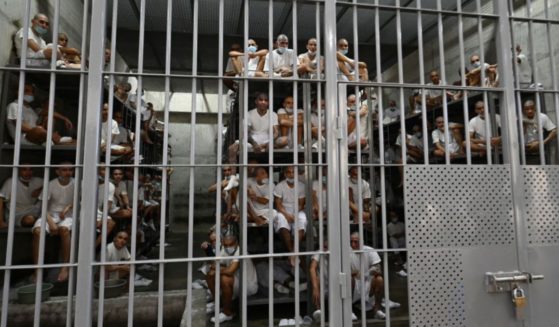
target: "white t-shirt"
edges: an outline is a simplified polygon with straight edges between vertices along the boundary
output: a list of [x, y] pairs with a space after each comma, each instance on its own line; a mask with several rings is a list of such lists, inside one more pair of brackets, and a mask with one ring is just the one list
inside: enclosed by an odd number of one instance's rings
[[[279, 119], [279, 115], [286, 115], [291, 116], [292, 119], [295, 124], [294, 111], [291, 107], [291, 109], [287, 108], [280, 108], [277, 113], [278, 115], [278, 121]], [[298, 123], [304, 121], [303, 117], [300, 116], [305, 112], [301, 109], [297, 109], [298, 118]], [[292, 138], [292, 127], [288, 127], [288, 136]]]
[[[266, 55], [266, 60], [263, 71], [266, 72], [270, 71], [270, 68], [273, 67], [273, 71], [276, 72], [281, 68], [284, 67], [292, 68], [296, 58], [294, 57], [295, 55], [292, 49], [286, 49], [283, 54], [279, 54], [276, 49]], [[270, 64], [270, 55], [273, 59], [273, 65]]]
[[[365, 180], [361, 178], [361, 185], [362, 189], [361, 198], [362, 200], [371, 199], [371, 191], [369, 183]], [[358, 201], [359, 191], [358, 193], [358, 188], [359, 184], [358, 183], [354, 183], [351, 178], [348, 178], [348, 185], [351, 190], [352, 190], [354, 201]]]
[[[538, 129], [538, 125], [535, 117], [531, 120], [523, 116], [524, 131], [525, 143], [526, 144], [539, 140]], [[540, 112], [540, 124], [539, 122], [540, 127], [544, 129], [545, 131], [549, 132], [555, 129], [556, 125], [552, 121], [546, 114]]]
[[[444, 132], [439, 130], [440, 129], [436, 129], [432, 131], [432, 136], [433, 144], [439, 143], [442, 145], [441, 146], [445, 147], [445, 134]], [[459, 151], [460, 147], [460, 146], [454, 137], [451, 131], [449, 131], [450, 142], [449, 143], [449, 149], [450, 153], [455, 153]]]
[[[247, 290], [250, 296], [254, 294], [258, 291], [258, 284], [257, 273], [253, 263], [251, 259], [242, 259], [246, 261], [246, 268], [243, 275], [247, 283]], [[224, 247], [221, 248], [220, 255], [222, 257], [241, 256], [240, 249], [237, 245], [235, 252], [231, 255], [227, 254]], [[220, 262], [221, 265], [228, 266], [234, 262], [239, 262], [239, 259], [221, 259]], [[239, 267], [235, 273], [235, 278], [239, 281], [241, 280], [240, 276], [242, 267], [242, 263], [239, 263]]]
[[[67, 206], [73, 204], [74, 189], [75, 183], [74, 179], [72, 177], [67, 185], [60, 185], [58, 178], [49, 181], [48, 188], [48, 212], [52, 214], [58, 214], [62, 212]], [[38, 199], [42, 200], [43, 198], [44, 190]]]
[[128, 144], [129, 142], [129, 130], [122, 126], [118, 126], [119, 132], [114, 138], [113, 143], [117, 145], [122, 144]]
[[320, 113], [320, 118], [318, 112], [319, 111], [312, 111], [311, 116], [311, 125], [314, 127], [319, 127], [319, 121], [322, 128], [325, 128], [325, 117], [324, 108]]
[[282, 199], [282, 204], [286, 211], [290, 213], [297, 212], [299, 207], [298, 200], [305, 198], [305, 185], [296, 179], [295, 182], [297, 185], [298, 197], [295, 193], [295, 183], [291, 189], [285, 179], [279, 183], [278, 183], [274, 189], [274, 196]]
[[276, 113], [268, 109], [265, 115], [261, 116], [256, 109], [251, 109], [248, 113], [247, 121], [249, 130], [249, 134], [259, 145], [269, 143], [269, 131], [270, 127], [269, 122], [269, 115], [272, 114], [272, 126], [278, 126], [278, 117]]
[[[125, 181], [121, 181], [117, 184], [119, 185], [115, 185], [115, 201], [120, 201], [120, 197], [125, 196], [123, 195], [128, 195], [127, 188]], [[123, 203], [118, 203], [119, 206], [123, 205]]]
[[[18, 178], [16, 192], [16, 212], [21, 212], [26, 211], [34, 207], [37, 203], [38, 199], [32, 196], [32, 192], [42, 187], [43, 185], [43, 179], [38, 177], [32, 177], [27, 186]], [[12, 178], [10, 176], [4, 183], [0, 191], [0, 197], [7, 201], [11, 199], [12, 182]]]
[[[269, 191], [270, 181], [267, 183], [261, 185], [257, 183], [255, 179], [247, 180], [248, 187], [259, 197], [265, 198], [270, 200]], [[264, 216], [270, 218], [269, 204], [263, 204], [256, 201], [249, 200], [254, 210], [258, 216]], [[274, 185], [272, 181], [272, 193], [274, 189]]]
[[[407, 134], [408, 143], [413, 146], [418, 148], [423, 149], [423, 144], [421, 140], [416, 137], [418, 136], [414, 135]], [[397, 146], [401, 146], [402, 145], [401, 138], [401, 134], [399, 134], [397, 138], [395, 143]]]
[[[314, 59], [311, 59], [308, 53], [309, 52], [306, 52], [301, 54], [297, 57], [297, 64], [300, 65], [303, 61], [304, 60], [310, 62], [310, 65], [312, 69], [316, 70], [318, 67], [318, 60], [323, 58], [321, 55], [320, 57], [315, 54], [315, 55]], [[307, 77], [316, 78], [316, 72], [310, 74], [310, 77], [308, 73], [300, 77]], [[321, 70], [324, 69], [324, 66], [321, 66]]]
[[400, 111], [398, 108], [394, 107], [388, 107], [390, 108], [386, 108], [383, 113], [383, 123], [386, 124], [399, 120], [400, 116]]
[[[17, 121], [19, 114], [18, 108], [18, 104], [17, 100], [7, 105], [7, 118], [6, 122], [8, 131], [13, 140], [15, 140], [15, 131], [16, 127], [12, 121]], [[37, 127], [38, 113], [30, 107], [23, 104], [22, 109], [22, 123], [25, 123], [31, 127]], [[22, 136], [21, 140], [24, 141], [25, 139], [25, 133], [22, 132]]]
[[[355, 120], [359, 119], [359, 126], [360, 138], [368, 139], [368, 132], [367, 128], [368, 122], [369, 112], [367, 109], [367, 114], [357, 117], [360, 114], [361, 106], [362, 105], [358, 105], [358, 110], [356, 111]], [[357, 125], [350, 135], [347, 137], [351, 139], [356, 139], [357, 135]], [[352, 109], [348, 108], [348, 111], [353, 111]]]
[[[27, 58], [27, 66], [48, 66], [50, 61], [46, 59], [42, 51], [48, 46], [41, 36], [35, 34], [32, 28], [29, 26], [28, 35], [28, 40], [32, 40], [36, 42], [40, 49], [41, 50], [37, 52], [33, 51], [28, 45], [27, 52], [25, 58]], [[22, 49], [23, 34], [24, 32], [22, 27], [15, 35], [14, 40], [15, 45], [18, 58], [22, 58], [23, 57], [21, 53]]]
[[[478, 115], [470, 120], [468, 126], [468, 132], [470, 133], [474, 133], [474, 138], [484, 140], [486, 139], [486, 120], [482, 119]], [[493, 136], [492, 127], [491, 121], [489, 119], [489, 124], [490, 136], [491, 138]], [[500, 117], [497, 113], [496, 118], [496, 122], [498, 127], [500, 127]], [[488, 119], [489, 115], [484, 118]]]
[[[102, 123], [101, 136], [101, 143], [102, 145], [106, 143], [107, 129], [109, 128], [108, 121]], [[117, 122], [115, 120], [111, 120], [111, 124], [110, 128], [112, 136], [113, 135], [119, 135], [120, 133], [119, 127]]]
[[312, 255], [311, 260], [316, 261], [318, 264], [319, 274], [322, 275], [322, 282], [324, 286], [324, 289], [327, 290], [328, 288], [328, 272], [329, 266], [328, 268], [329, 263], [328, 259], [328, 255], [322, 255], [323, 263], [323, 268], [324, 268], [321, 272], [320, 267], [320, 259], [321, 255], [319, 254], [316, 254]]
[[313, 192], [315, 192], [317, 196], [317, 199], [322, 202], [317, 203], [317, 205], [322, 205], [323, 212], [327, 212], [327, 203], [328, 199], [327, 198], [327, 194], [326, 185], [323, 184], [322, 181], [314, 180], [312, 184], [312, 188]]
[[[426, 98], [429, 99], [429, 98], [442, 97], [443, 95], [443, 90], [439, 89], [425, 89]], [[439, 81], [439, 84], [428, 83], [427, 85], [430, 86], [440, 86], [442, 85]]]
[[[100, 183], [98, 186], [98, 210], [102, 212], [103, 208], [103, 205], [105, 197], [105, 185]], [[113, 183], [109, 182], [108, 188], [107, 199], [111, 202], [113, 206], [111, 207], [114, 207], [115, 200], [114, 198], [115, 190], [115, 186]]]
[[367, 271], [377, 264], [381, 263], [381, 259], [377, 252], [371, 247], [364, 245], [363, 248], [364, 253], [356, 253], [352, 251], [350, 252], [351, 268], [351, 272], [361, 272], [361, 260], [364, 260], [364, 266]]
[[[114, 242], [112, 242], [106, 246], [106, 262], [115, 262], [128, 261], [132, 258], [126, 246], [124, 246], [120, 249], [117, 249], [114, 244]], [[114, 271], [109, 274], [109, 280], [118, 279], [118, 271]]]
[[[247, 72], [247, 76], [250, 77], [254, 77], [255, 73], [257, 70], [260, 59], [260, 57], [257, 57], [253, 58], [248, 58], [247, 65], [248, 69]], [[226, 67], [225, 72], [234, 72], [234, 69], [233, 64], [231, 58], [229, 58]], [[240, 58], [244, 63], [244, 58]]]

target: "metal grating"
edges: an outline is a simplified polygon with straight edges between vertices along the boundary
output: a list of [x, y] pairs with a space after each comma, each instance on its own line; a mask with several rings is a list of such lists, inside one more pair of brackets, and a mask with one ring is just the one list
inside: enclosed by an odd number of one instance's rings
[[461, 166], [405, 166], [405, 173], [406, 184], [405, 190], [407, 233], [406, 238], [411, 249], [485, 246], [511, 244], [515, 241], [509, 166]]
[[559, 244], [559, 169], [553, 166], [545, 167], [523, 167], [523, 183], [525, 206], [525, 214], [527, 225], [528, 240], [529, 244], [544, 245]]
[[464, 292], [463, 262], [461, 252], [457, 250], [432, 250], [428, 251], [410, 251], [408, 255], [409, 274], [410, 326], [433, 327], [452, 327], [466, 326]]

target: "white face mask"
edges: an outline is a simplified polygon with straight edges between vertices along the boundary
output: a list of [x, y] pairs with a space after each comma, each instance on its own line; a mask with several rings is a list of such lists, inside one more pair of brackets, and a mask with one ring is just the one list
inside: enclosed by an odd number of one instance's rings
[[268, 183], [269, 179], [267, 178], [262, 179], [259, 183], [259, 185], [269, 184]]
[[34, 95], [24, 95], [23, 98], [25, 102], [30, 103], [34, 101]]
[[353, 184], [357, 184], [358, 183], [358, 179], [356, 178], [350, 178], [350, 179]]
[[472, 65], [473, 68], [479, 68], [481, 65], [480, 61], [475, 61]]
[[292, 184], [294, 183], [294, 179], [292, 178], [286, 178], [287, 183]]
[[278, 54], [282, 55], [287, 49], [286, 47], [278, 47], [277, 50]]
[[225, 253], [229, 255], [233, 255], [235, 252], [237, 247], [236, 246], [234, 247], [224, 247]]
[[308, 53], [310, 56], [314, 56], [316, 53], [316, 51], [310, 51], [309, 49]]

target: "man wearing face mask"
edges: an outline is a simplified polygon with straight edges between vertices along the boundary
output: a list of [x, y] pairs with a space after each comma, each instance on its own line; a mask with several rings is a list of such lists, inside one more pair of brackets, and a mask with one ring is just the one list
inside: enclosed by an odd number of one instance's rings
[[298, 56], [298, 65], [297, 69], [298, 73], [301, 78], [309, 78], [314, 79], [318, 77], [322, 77], [324, 70], [324, 56], [317, 56], [317, 38], [310, 38], [308, 41], [306, 46], [307, 52], [303, 53]]
[[[279, 34], [276, 40], [277, 48], [266, 55], [266, 60], [263, 71], [261, 77], [267, 77], [271, 71], [273, 77], [289, 77], [293, 75], [293, 66], [296, 59], [293, 50], [288, 48], [289, 44], [289, 40], [287, 36], [283, 34]], [[257, 76], [260, 76], [258, 73]]]
[[[60, 237], [60, 255], [63, 263], [69, 262], [71, 232], [73, 224], [72, 212], [74, 191], [75, 183], [73, 177], [74, 169], [71, 162], [61, 162], [55, 170], [57, 177], [49, 182], [47, 191], [42, 193], [39, 197], [40, 200], [48, 201], [45, 225], [46, 233], [50, 235], [56, 235]], [[35, 264], [38, 264], [40, 234], [44, 232], [41, 227], [43, 217], [36, 220], [32, 229], [33, 239], [33, 259]], [[58, 275], [57, 282], [65, 282], [68, 278], [68, 267], [61, 267]], [[36, 273], [34, 273], [33, 279], [35, 282]]]
[[[350, 167], [348, 184], [349, 188], [349, 194], [350, 216], [354, 223], [357, 223], [362, 220], [364, 223], [370, 222], [371, 218], [370, 206], [371, 194], [371, 190], [369, 184], [366, 180], [362, 178], [359, 180], [359, 168], [356, 166]], [[362, 215], [360, 219], [359, 212], [359, 201], [362, 201]], [[359, 182], [361, 183], [361, 194], [359, 191]]]
[[[486, 132], [486, 124], [489, 124], [490, 141], [491, 147], [499, 147], [501, 143], [501, 136], [493, 136], [493, 134], [499, 134], [492, 131], [493, 125], [490, 120], [495, 119], [498, 128], [500, 128], [500, 116], [497, 114], [493, 117], [486, 116], [485, 108], [485, 104], [482, 100], [475, 103], [475, 112], [478, 114], [470, 120], [468, 124], [468, 131], [470, 135], [470, 139], [471, 151], [479, 153], [481, 155], [485, 155], [487, 150], [486, 145], [486, 141], [487, 137]], [[464, 143], [464, 149], [466, 146], [465, 141]]]
[[[32, 108], [32, 105], [35, 101], [35, 93], [34, 86], [30, 84], [26, 84], [25, 83], [21, 116], [21, 135], [20, 142], [22, 145], [43, 144], [47, 138], [47, 130], [38, 124], [39, 116], [38, 112]], [[15, 142], [16, 125], [20, 115], [19, 111], [18, 100], [16, 99], [7, 106], [7, 119], [6, 121], [8, 132], [14, 141]], [[52, 132], [52, 141], [56, 144], [60, 143], [61, 136], [56, 132]]]
[[[31, 227], [40, 215], [40, 204], [37, 199], [42, 190], [43, 184], [43, 179], [38, 177], [34, 177], [32, 167], [23, 166], [18, 169], [18, 177], [16, 189], [15, 224], [16, 227]], [[4, 183], [0, 191], [0, 229], [8, 227], [7, 221], [9, 217], [9, 210], [12, 187], [12, 179], [10, 176]]]
[[[481, 63], [480, 56], [474, 53], [470, 58], [470, 70], [466, 73], [466, 77], [469, 86], [497, 87], [498, 87], [499, 83], [497, 68], [498, 65], [496, 64]], [[481, 72], [482, 68], [485, 72], [485, 79], [482, 85], [481, 76]]]
[[355, 80], [355, 69], [357, 68], [359, 72], [359, 79], [362, 81], [369, 81], [368, 73], [367, 64], [361, 61], [357, 63], [352, 59], [347, 56], [349, 49], [349, 44], [346, 38], [342, 38], [338, 40], [338, 50], [336, 54], [337, 58], [338, 66], [338, 73], [339, 79], [347, 81], [351, 81]]
[[248, 221], [262, 226], [270, 221], [273, 221], [277, 214], [277, 211], [273, 209], [270, 212], [269, 205], [270, 195], [272, 192], [275, 186], [273, 182], [269, 180], [267, 170], [262, 167], [257, 167], [255, 173], [255, 177], [247, 181], [248, 183], [248, 216]]
[[[220, 266], [220, 292], [222, 309], [216, 319], [221, 323], [232, 320], [234, 315], [233, 306], [233, 301], [239, 294], [241, 279], [241, 259], [236, 258], [226, 259], [229, 257], [236, 257], [241, 255], [240, 247], [236, 236], [232, 234], [226, 234], [222, 240], [222, 246], [219, 256], [223, 258], [219, 262]], [[256, 294], [258, 290], [258, 285], [257, 274], [252, 259], [243, 259], [246, 263], [243, 275], [247, 290], [247, 297]], [[215, 284], [216, 274], [215, 262], [210, 265], [210, 269], [206, 277], [207, 284], [211, 292], [213, 300], [216, 294]], [[209, 304], [206, 310], [211, 312], [216, 307]], [[210, 320], [213, 323], [217, 322], [214, 315]]]
[[[361, 150], [367, 149], [368, 144], [368, 123], [369, 111], [367, 105], [363, 104], [361, 106], [358, 102], [357, 95], [352, 94], [347, 97], [348, 125], [348, 147], [351, 151], [357, 149], [358, 142], [362, 143], [361, 144]], [[357, 129], [357, 121], [359, 118], [359, 136]]]
[[[307, 222], [307, 218], [304, 211], [305, 203], [305, 185], [297, 180], [295, 174], [297, 167], [289, 166], [284, 169], [285, 179], [276, 185], [274, 189], [274, 195], [276, 208], [278, 212], [274, 225], [276, 233], [280, 234], [289, 252], [294, 252], [294, 246], [293, 237], [297, 237], [301, 243], [305, 237], [305, 233]], [[290, 263], [295, 267], [295, 257], [290, 257]], [[297, 218], [297, 230], [295, 230], [296, 225], [295, 222]], [[297, 187], [297, 193], [294, 192]]]
[[522, 118], [524, 133], [524, 140], [526, 155], [526, 162], [529, 164], [540, 164], [540, 159], [539, 154], [540, 148], [539, 133], [542, 133], [544, 149], [545, 149], [545, 145], [549, 143], [556, 138], [557, 134], [556, 126], [552, 120], [545, 113], [541, 112], [538, 117], [536, 106], [534, 100], [526, 100], [524, 103], [522, 112], [523, 114]]
[[268, 53], [268, 49], [259, 49], [258, 45], [254, 39], [248, 39], [247, 43], [247, 47], [244, 52], [239, 44], [233, 44], [229, 53], [229, 60], [227, 64], [226, 71], [226, 76], [242, 76], [244, 69], [244, 57], [247, 56], [247, 70], [246, 68], [247, 77], [254, 77], [261, 74], [264, 68], [265, 61], [265, 57]]
[[22, 43], [24, 35], [24, 29], [22, 28], [15, 34], [14, 41], [18, 58], [22, 59], [26, 59], [28, 66], [48, 66], [53, 55], [61, 57], [60, 53], [57, 52], [53, 53], [53, 47], [48, 47], [46, 43], [42, 37], [48, 33], [49, 21], [47, 16], [41, 13], [37, 13], [33, 18], [31, 22], [31, 26], [29, 28], [27, 38], [27, 50], [25, 55], [22, 55]]
[[[280, 132], [281, 136], [288, 140], [287, 148], [293, 148], [293, 138], [295, 122], [294, 103], [294, 98], [291, 96], [286, 96], [283, 101], [283, 107], [278, 110], [277, 114], [280, 127]], [[297, 144], [300, 150], [303, 148], [303, 137], [304, 113], [302, 109], [297, 109], [297, 120], [296, 124], [297, 132]]]
[[313, 141], [312, 149], [318, 149], [318, 143], [320, 138], [322, 144], [322, 148], [326, 147], [325, 133], [326, 129], [325, 120], [325, 100], [321, 98], [320, 105], [320, 110], [319, 110], [316, 99], [314, 99], [311, 106], [311, 130]]

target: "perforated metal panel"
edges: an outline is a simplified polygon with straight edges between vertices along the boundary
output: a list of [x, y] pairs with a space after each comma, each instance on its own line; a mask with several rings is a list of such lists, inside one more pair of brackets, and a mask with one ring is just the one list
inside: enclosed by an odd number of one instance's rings
[[544, 245], [559, 244], [559, 167], [547, 166], [549, 167], [523, 167], [523, 184], [525, 204], [525, 215], [527, 226], [528, 240], [530, 244], [537, 245]]
[[408, 247], [413, 249], [484, 246], [497, 245], [509, 245], [515, 241], [510, 178], [510, 172], [508, 166], [451, 166], [406, 166], [406, 183], [405, 192], [407, 232]]
[[408, 260], [409, 276], [410, 318], [411, 326], [439, 327], [458, 326], [465, 326], [464, 289], [463, 264], [461, 251], [455, 250], [431, 250], [429, 251], [410, 251]]

